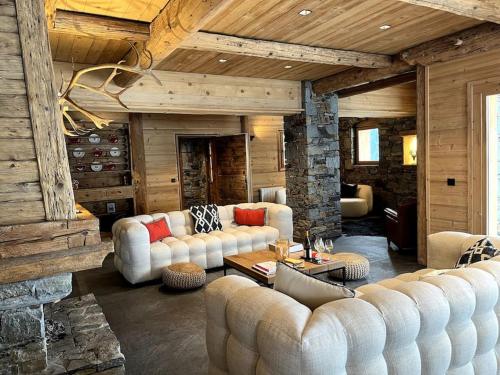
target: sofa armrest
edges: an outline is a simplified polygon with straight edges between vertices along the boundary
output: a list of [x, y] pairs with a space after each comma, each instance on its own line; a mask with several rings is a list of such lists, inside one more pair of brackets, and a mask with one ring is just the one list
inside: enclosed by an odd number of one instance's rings
[[358, 185], [357, 197], [361, 198], [366, 200], [368, 208], [368, 211], [371, 212], [373, 208], [373, 191], [371, 186], [367, 185], [360, 185], [362, 184]]
[[285, 205], [279, 204], [270, 204], [266, 206], [268, 210], [268, 225], [277, 229], [278, 229], [280, 235], [280, 239], [287, 239], [293, 242], [293, 213], [291, 208]]
[[120, 258], [121, 262], [125, 265], [125, 269], [121, 270], [126, 279], [131, 283], [135, 283], [143, 280], [146, 275], [149, 276], [151, 269], [151, 256], [149, 232], [141, 222], [135, 218], [123, 218], [114, 223], [112, 230], [113, 234], [113, 240], [115, 247], [115, 256]]
[[471, 236], [470, 234], [461, 232], [446, 231], [444, 232], [440, 232], [429, 235], [427, 239], [427, 267], [437, 269], [445, 269], [454, 268], [456, 263], [461, 255], [462, 255], [464, 242]]

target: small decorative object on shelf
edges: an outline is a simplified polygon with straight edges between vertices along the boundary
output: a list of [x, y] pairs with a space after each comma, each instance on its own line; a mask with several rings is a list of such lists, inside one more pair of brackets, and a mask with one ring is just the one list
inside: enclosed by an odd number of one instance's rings
[[101, 140], [100, 136], [94, 133], [89, 136], [89, 142], [92, 144], [99, 144]]
[[95, 148], [93, 151], [93, 156], [95, 157], [99, 157], [103, 156], [103, 150], [99, 148]]
[[75, 164], [75, 170], [79, 172], [84, 172], [85, 170], [85, 165], [81, 164], [77, 164], [76, 166]]
[[102, 171], [103, 167], [103, 165], [99, 162], [95, 162], [97, 161], [93, 162], [92, 162], [91, 166], [91, 170], [95, 172], [99, 172]]
[[82, 148], [78, 147], [73, 150], [73, 156], [76, 158], [83, 158], [85, 156], [85, 152]]
[[116, 164], [112, 163], [107, 163], [109, 164], [104, 165], [104, 170], [108, 171], [112, 171], [116, 169]]
[[82, 141], [81, 138], [74, 137], [69, 140], [70, 144], [81, 144]]
[[119, 148], [117, 147], [112, 147], [109, 152], [110, 156], [115, 157], [119, 157], [121, 154], [121, 152]]
[[110, 135], [108, 138], [109, 143], [115, 144], [118, 143], [118, 138], [117, 136], [113, 134], [114, 135]]
[[78, 190], [79, 186], [79, 181], [75, 179], [73, 179], [72, 182], [73, 188], [74, 190]]

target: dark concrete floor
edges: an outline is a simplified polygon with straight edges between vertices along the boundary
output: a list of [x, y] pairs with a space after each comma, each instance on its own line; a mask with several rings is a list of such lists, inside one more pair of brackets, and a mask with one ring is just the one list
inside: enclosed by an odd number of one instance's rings
[[[129, 285], [114, 267], [111, 253], [105, 260], [102, 268], [74, 273], [72, 296], [94, 293], [106, 316], [111, 327], [120, 341], [122, 350], [126, 359], [126, 372], [131, 375], [140, 374], [180, 374], [184, 375], [207, 374], [208, 360], [205, 345], [205, 310], [203, 296], [203, 288], [193, 291], [180, 293], [164, 289], [159, 281], [133, 286]], [[352, 236], [354, 237], [341, 237], [335, 241], [335, 252], [349, 251], [362, 254], [370, 260], [371, 271], [368, 279], [348, 283], [349, 288], [391, 277], [404, 272], [412, 272], [421, 268], [416, 262], [416, 255], [412, 253], [401, 253], [387, 249], [386, 239], [382, 237]], [[207, 284], [223, 275], [222, 270], [207, 272]], [[238, 271], [230, 270], [230, 274]]]

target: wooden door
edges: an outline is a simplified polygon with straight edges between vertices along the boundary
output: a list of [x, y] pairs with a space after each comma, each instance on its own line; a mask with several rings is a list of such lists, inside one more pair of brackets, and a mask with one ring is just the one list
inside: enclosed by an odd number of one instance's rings
[[239, 134], [237, 135], [216, 137], [212, 139], [211, 144], [212, 177], [213, 181], [212, 190], [212, 196], [213, 202], [219, 205], [237, 204], [244, 202], [251, 202], [252, 195], [250, 189], [249, 147], [248, 134]]

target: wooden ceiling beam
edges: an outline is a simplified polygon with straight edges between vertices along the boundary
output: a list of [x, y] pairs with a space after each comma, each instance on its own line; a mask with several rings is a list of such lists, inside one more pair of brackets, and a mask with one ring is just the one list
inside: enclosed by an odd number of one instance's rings
[[405, 3], [406, 3], [430, 8], [447, 12], [466, 17], [493, 22], [500, 23], [500, 2], [497, 0], [398, 0]]
[[[145, 66], [149, 66], [153, 69], [159, 65], [166, 58], [179, 47], [181, 43], [198, 31], [205, 25], [228, 8], [236, 0], [171, 0], [167, 4], [150, 25], [150, 37], [144, 46], [151, 54], [153, 61], [151, 62], [146, 54], [141, 54], [141, 65]], [[123, 73], [115, 78], [115, 82], [120, 86], [124, 87], [132, 84], [140, 78], [138, 74]], [[134, 63], [135, 57], [134, 51], [130, 51], [125, 58], [125, 61]]]
[[434, 63], [450, 61], [454, 59], [489, 51], [500, 47], [500, 25], [493, 23], [484, 23], [484, 24], [461, 31], [454, 34], [430, 41], [404, 51], [400, 54], [402, 60], [412, 65], [429, 65]]
[[65, 34], [84, 36], [95, 38], [111, 39], [116, 40], [145, 41], [149, 39], [149, 24], [144, 22], [133, 21], [98, 15], [93, 15], [89, 14], [62, 10], [58, 10], [55, 15], [53, 29], [54, 32]]
[[203, 32], [199, 32], [185, 40], [179, 48], [239, 55], [282, 60], [333, 65], [343, 65], [368, 68], [380, 68], [392, 66], [391, 57], [387, 55], [335, 49], [316, 47], [272, 41], [260, 40]]
[[408, 72], [415, 71], [416, 68], [397, 58], [390, 67], [386, 68], [373, 69], [363, 68], [352, 68], [330, 76], [317, 80], [313, 82], [313, 89], [316, 94], [322, 94], [332, 92], [336, 92], [357, 86], [371, 83], [385, 79], [403, 74]]
[[393, 86], [416, 81], [416, 71], [411, 71], [400, 75], [388, 78], [357, 86], [337, 91], [338, 98], [344, 98], [369, 92], [382, 89]]

